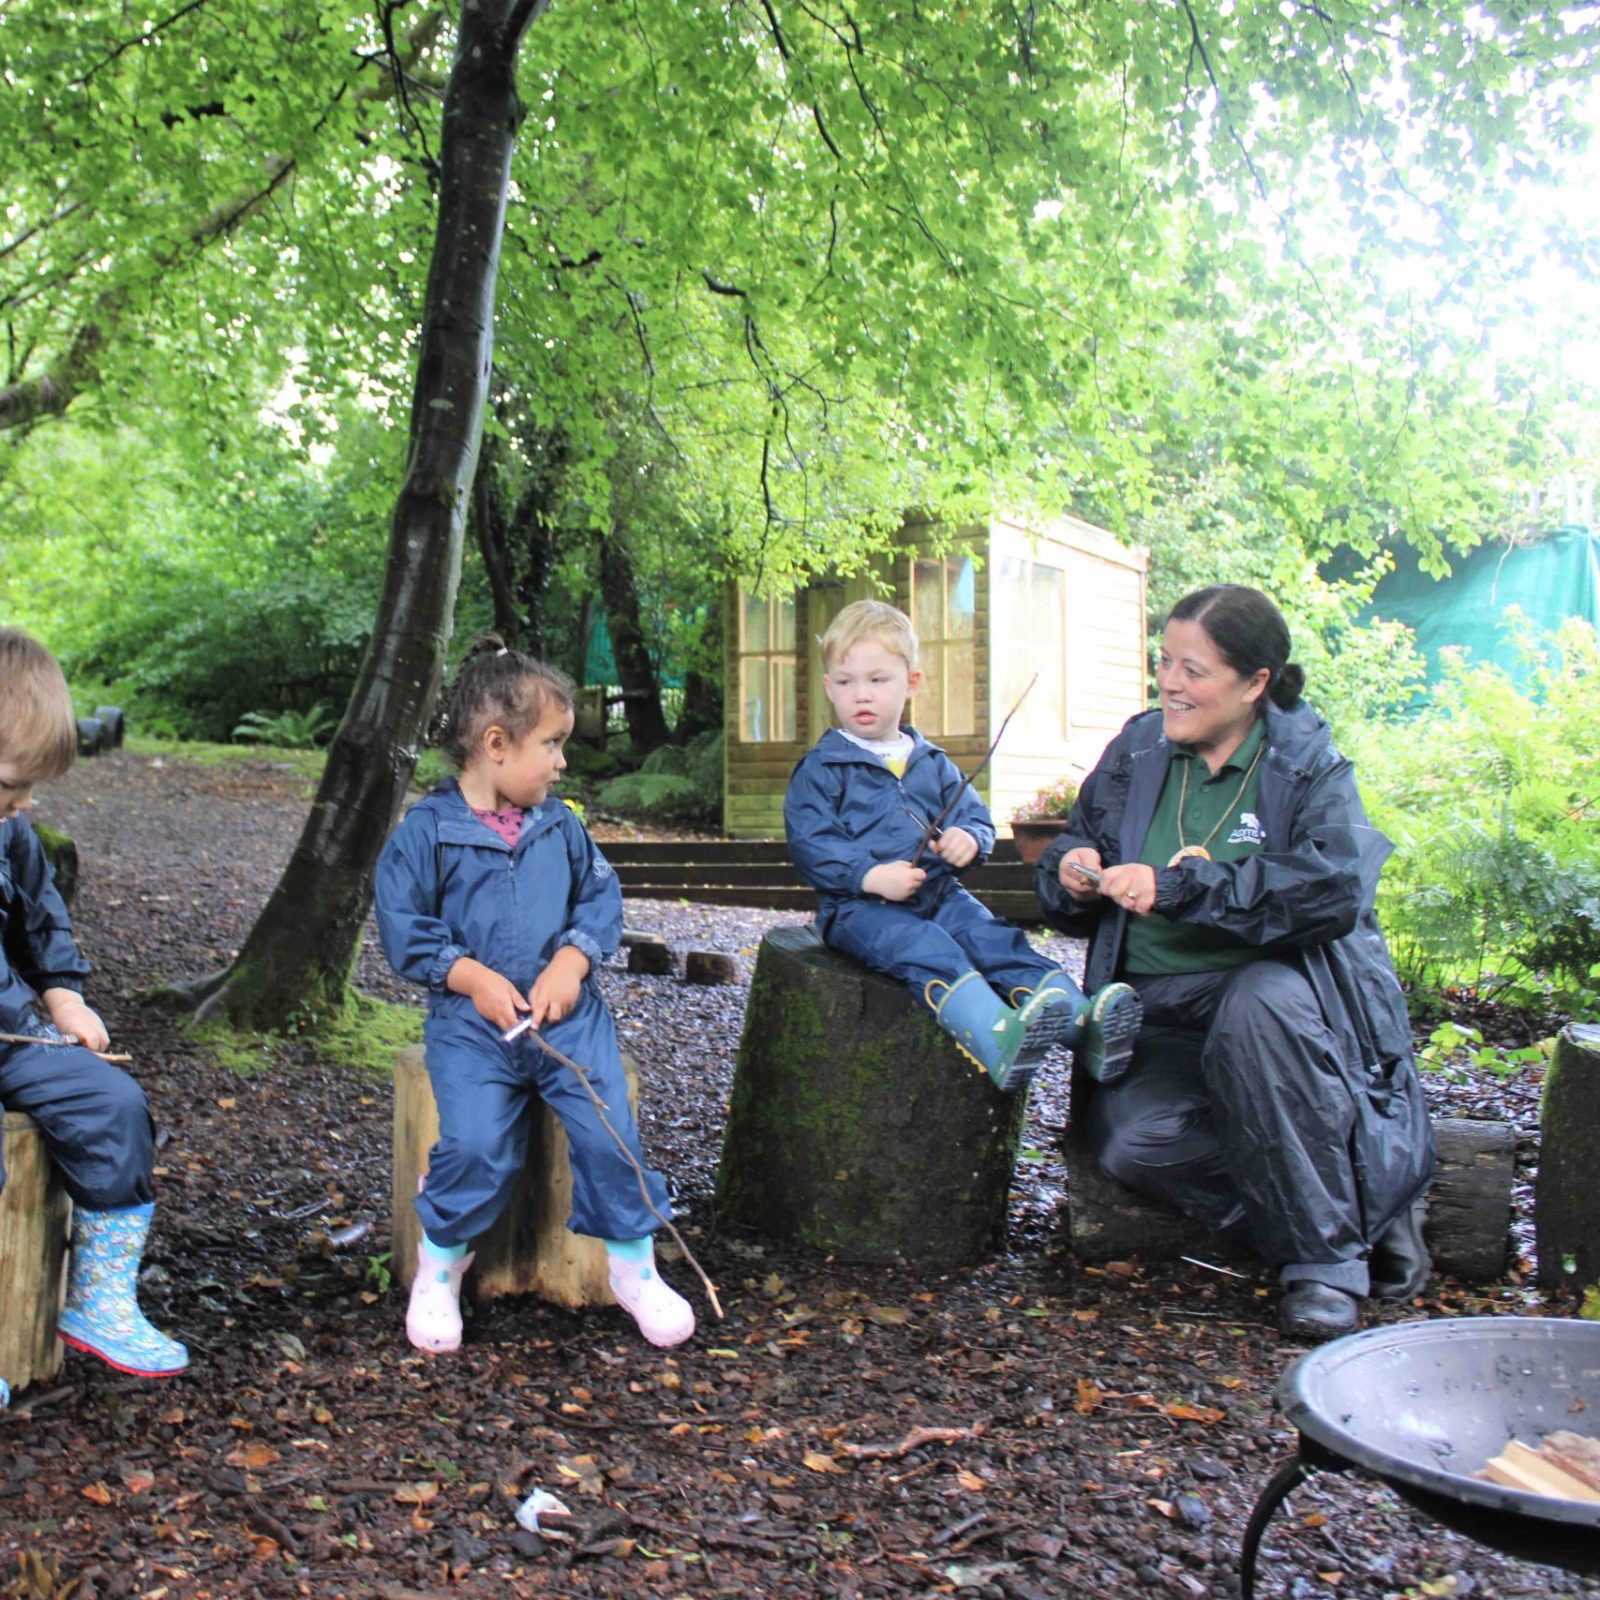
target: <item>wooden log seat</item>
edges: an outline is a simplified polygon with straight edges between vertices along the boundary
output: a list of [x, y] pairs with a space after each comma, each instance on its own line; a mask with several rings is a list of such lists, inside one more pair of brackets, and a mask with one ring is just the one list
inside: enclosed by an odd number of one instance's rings
[[[571, 1208], [572, 1181], [566, 1132], [550, 1108], [537, 1102], [530, 1110], [536, 1121], [530, 1136], [525, 1164], [505, 1213], [489, 1231], [471, 1243], [477, 1259], [464, 1284], [468, 1295], [480, 1299], [533, 1293], [554, 1304], [576, 1309], [616, 1304], [608, 1283], [606, 1253], [601, 1240], [573, 1233], [565, 1226]], [[428, 1155], [439, 1134], [438, 1115], [420, 1044], [401, 1051], [395, 1069], [391, 1262], [392, 1280], [408, 1289], [414, 1276], [421, 1226], [414, 1207], [419, 1176], [427, 1170]], [[639, 1077], [635, 1061], [623, 1054], [630, 1103], [637, 1114]]]
[[72, 1206], [33, 1120], [14, 1111], [3, 1116], [3, 1147], [6, 1181], [0, 1193], [0, 1376], [8, 1381], [14, 1393], [33, 1381], [53, 1376], [60, 1368], [64, 1349], [57, 1337], [57, 1319], [64, 1291]]
[[746, 1012], [717, 1184], [720, 1215], [769, 1236], [866, 1262], [908, 1261], [939, 1268], [975, 1263], [1000, 1244], [1025, 1111], [1025, 1096], [1004, 1096], [951, 1042], [905, 986], [828, 949], [809, 925], [773, 929], [761, 941]]
[[[1436, 1271], [1472, 1283], [1490, 1282], [1502, 1275], [1508, 1260], [1514, 1156], [1513, 1132], [1507, 1123], [1461, 1119], [1435, 1119], [1434, 1126], [1439, 1155], [1437, 1175], [1427, 1197], [1424, 1233]], [[1081, 1133], [1070, 1126], [1062, 1146], [1067, 1160], [1070, 1249], [1084, 1261], [1138, 1258], [1144, 1262], [1169, 1261], [1182, 1256], [1234, 1260], [1207, 1229], [1169, 1206], [1126, 1189], [1104, 1174]]]
[[1537, 1275], [1540, 1286], [1584, 1289], [1600, 1281], [1600, 1024], [1572, 1024], [1562, 1031], [1544, 1084], [1540, 1120], [1540, 1158], [1535, 1200]]

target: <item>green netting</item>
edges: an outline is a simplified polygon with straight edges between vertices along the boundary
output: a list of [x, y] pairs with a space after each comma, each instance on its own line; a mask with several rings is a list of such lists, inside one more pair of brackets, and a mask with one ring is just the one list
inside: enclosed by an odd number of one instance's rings
[[1418, 647], [1426, 655], [1430, 683], [1441, 677], [1440, 652], [1447, 647], [1464, 647], [1474, 662], [1490, 662], [1502, 667], [1521, 683], [1527, 678], [1502, 621], [1507, 607], [1518, 606], [1540, 630], [1553, 631], [1569, 617], [1582, 617], [1600, 628], [1600, 538], [1584, 527], [1563, 527], [1528, 545], [1487, 544], [1454, 561], [1451, 576], [1437, 580], [1422, 572], [1412, 551], [1397, 552], [1397, 569], [1380, 582], [1359, 620], [1385, 619], [1403, 622], [1415, 631]]

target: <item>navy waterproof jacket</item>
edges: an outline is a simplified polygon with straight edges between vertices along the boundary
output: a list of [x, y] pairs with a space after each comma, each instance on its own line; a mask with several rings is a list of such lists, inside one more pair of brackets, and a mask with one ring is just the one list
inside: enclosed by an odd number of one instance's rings
[[[790, 859], [803, 879], [818, 892], [824, 926], [835, 904], [860, 897], [865, 873], [881, 863], [914, 859], [929, 826], [958, 794], [944, 827], [961, 827], [977, 841], [980, 862], [993, 850], [995, 831], [987, 809], [946, 754], [911, 727], [906, 729], [914, 741], [903, 778], [897, 778], [881, 758], [851, 742], [835, 729], [829, 729], [797, 765], [787, 789], [784, 814]], [[919, 861], [928, 878], [907, 905], [913, 909], [934, 904], [954, 880], [955, 870], [933, 853], [931, 844]]]
[[471, 1007], [471, 1001], [446, 989], [448, 970], [461, 957], [472, 957], [502, 975], [525, 994], [560, 946], [575, 945], [590, 961], [589, 983], [597, 984], [600, 964], [620, 943], [623, 903], [616, 875], [574, 812], [553, 796], [526, 814], [515, 850], [473, 814], [452, 777], [411, 808], [381, 853], [376, 876], [377, 919], [384, 952], [397, 972], [430, 989], [430, 1015]]
[[0, 822], [0, 991], [0, 1032], [27, 1033], [34, 1030], [34, 995], [48, 988], [66, 988], [81, 991], [83, 978], [92, 970], [73, 938], [70, 915], [54, 884], [52, 869], [32, 825], [23, 813]]
[[[1262, 850], [1234, 863], [1195, 858], [1156, 871], [1155, 912], [1174, 920], [1219, 929], [1271, 956], [1297, 961], [1317, 996], [1324, 1017], [1340, 1043], [1342, 1076], [1358, 1113], [1352, 1154], [1370, 1239], [1417, 1195], [1433, 1173], [1433, 1135], [1415, 1066], [1407, 1007], [1373, 908], [1380, 872], [1393, 847], [1366, 817], [1350, 762], [1334, 748], [1327, 723], [1303, 702], [1288, 710], [1267, 706], [1267, 744], [1259, 777], [1257, 816], [1265, 837]], [[1117, 975], [1128, 918], [1126, 908], [1098, 899], [1079, 904], [1059, 884], [1060, 861], [1074, 846], [1094, 847], [1106, 865], [1138, 861], [1173, 755], [1157, 710], [1130, 719], [1086, 780], [1064, 831], [1046, 848], [1038, 867], [1037, 891], [1048, 920], [1061, 931], [1089, 937], [1084, 986], [1091, 993]]]

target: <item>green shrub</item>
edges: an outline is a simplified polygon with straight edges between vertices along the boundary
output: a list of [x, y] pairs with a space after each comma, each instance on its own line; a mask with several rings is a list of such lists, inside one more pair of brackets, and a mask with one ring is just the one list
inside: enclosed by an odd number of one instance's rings
[[646, 756], [639, 768], [640, 773], [654, 776], [665, 775], [685, 777], [689, 776], [689, 755], [684, 747], [670, 744], [659, 747]]
[[321, 702], [305, 712], [283, 711], [272, 714], [255, 711], [246, 714], [231, 732], [235, 740], [290, 749], [316, 748], [329, 741], [338, 725], [338, 714], [325, 702]]
[[1500, 669], [1451, 659], [1433, 705], [1410, 721], [1356, 731], [1350, 741], [1373, 820], [1397, 845], [1380, 887], [1379, 911], [1404, 981], [1419, 992], [1453, 986], [1494, 989], [1508, 998], [1576, 1006], [1591, 1001], [1600, 976], [1600, 781], [1594, 752], [1600, 748], [1600, 652], [1593, 627], [1573, 619], [1552, 638], [1535, 638], [1513, 620], [1533, 678], [1526, 694]]
[[614, 776], [621, 770], [622, 762], [610, 749], [574, 740], [566, 744], [565, 751], [568, 771], [575, 779], [600, 780]]
[[707, 820], [712, 814], [705, 791], [690, 778], [678, 775], [638, 772], [615, 778], [604, 784], [597, 795], [597, 804], [602, 808], [641, 816], [659, 822], [682, 822]]

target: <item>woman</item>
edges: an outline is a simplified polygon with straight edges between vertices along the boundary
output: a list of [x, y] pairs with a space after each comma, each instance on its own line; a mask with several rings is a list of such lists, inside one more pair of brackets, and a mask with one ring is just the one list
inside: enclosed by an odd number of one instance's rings
[[1086, 781], [1066, 828], [1040, 859], [1038, 895], [1053, 926], [1090, 939], [1084, 988], [1123, 978], [1142, 995], [1146, 1022], [1127, 1075], [1095, 1087], [1086, 1120], [1101, 1165], [1126, 1186], [1166, 1200], [1217, 1230], [1248, 1241], [1286, 1284], [1278, 1325], [1287, 1336], [1323, 1340], [1354, 1329], [1363, 1295], [1409, 1299], [1430, 1270], [1415, 1204], [1433, 1172], [1432, 1132], [1411, 1055], [1407, 1010], [1373, 910], [1376, 882], [1391, 845], [1367, 823], [1349, 763], [1334, 750], [1326, 723], [1300, 699], [1304, 670], [1289, 661], [1290, 633], [1274, 602], [1253, 588], [1219, 584], [1186, 596], [1168, 617], [1157, 675], [1160, 707], [1127, 723]]

